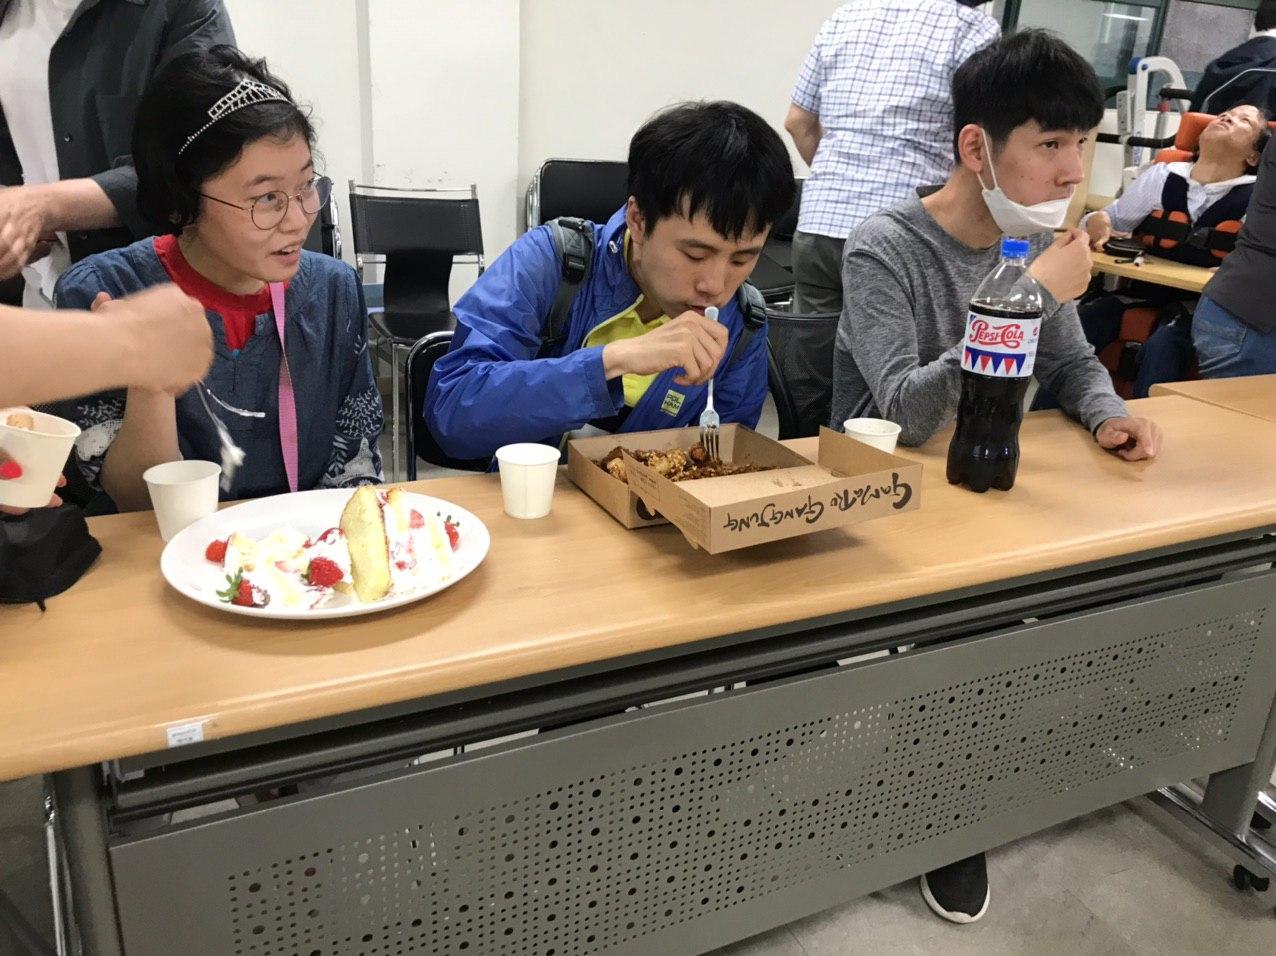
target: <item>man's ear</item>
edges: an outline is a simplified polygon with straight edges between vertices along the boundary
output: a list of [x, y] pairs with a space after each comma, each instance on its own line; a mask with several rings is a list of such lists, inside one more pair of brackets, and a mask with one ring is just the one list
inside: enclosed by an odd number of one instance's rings
[[631, 237], [631, 242], [636, 240], [640, 241], [646, 237], [646, 220], [639, 208], [635, 198], [631, 196], [627, 200], [626, 213], [626, 225]]
[[986, 171], [989, 159], [987, 155], [987, 147], [981, 127], [976, 124], [968, 124], [960, 130], [957, 139], [958, 152], [961, 165], [971, 172], [980, 175]]

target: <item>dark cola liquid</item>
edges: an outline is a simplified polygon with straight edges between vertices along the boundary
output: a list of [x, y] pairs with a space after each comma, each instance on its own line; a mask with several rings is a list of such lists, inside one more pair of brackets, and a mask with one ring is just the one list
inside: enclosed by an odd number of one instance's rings
[[[964, 485], [976, 492], [983, 493], [989, 489], [1010, 490], [1014, 484], [1020, 457], [1018, 437], [1023, 415], [1023, 403], [1032, 375], [1017, 377], [998, 377], [974, 373], [963, 368], [961, 394], [958, 407], [955, 433], [949, 447], [947, 462], [947, 478], [950, 483]], [[979, 303], [972, 303], [971, 310], [987, 317], [1024, 320], [1040, 318], [1040, 313], [1000, 309]]]

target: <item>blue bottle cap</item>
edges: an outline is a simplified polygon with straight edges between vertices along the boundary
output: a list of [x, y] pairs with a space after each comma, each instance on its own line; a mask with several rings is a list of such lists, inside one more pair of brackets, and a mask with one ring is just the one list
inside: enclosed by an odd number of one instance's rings
[[1005, 258], [1024, 258], [1029, 254], [1030, 248], [1030, 244], [1028, 240], [1007, 237], [1002, 239], [1001, 248], [1001, 256]]

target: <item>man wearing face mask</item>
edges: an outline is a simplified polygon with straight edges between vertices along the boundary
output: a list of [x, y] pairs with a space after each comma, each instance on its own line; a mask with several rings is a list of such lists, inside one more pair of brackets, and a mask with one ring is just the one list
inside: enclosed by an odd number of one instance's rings
[[[1092, 68], [1063, 42], [1047, 32], [1028, 30], [1006, 37], [970, 57], [956, 72], [953, 83], [956, 168], [942, 187], [870, 218], [848, 237], [843, 261], [844, 303], [835, 349], [832, 427], [854, 416], [879, 416], [899, 423], [904, 444], [921, 445], [954, 419], [961, 387], [960, 358], [969, 299], [997, 262], [1002, 234], [1029, 238], [1035, 258], [1029, 270], [1046, 290], [1046, 307], [1036, 359], [1036, 377], [1102, 446], [1130, 461], [1154, 457], [1162, 442], [1157, 425], [1129, 414], [1081, 331], [1073, 300], [1087, 288], [1092, 267], [1086, 233], [1074, 228], [1052, 240], [1049, 232], [1062, 224], [1073, 190], [1083, 177], [1082, 149], [1103, 114], [1103, 94]], [[991, 900], [984, 855], [978, 854], [926, 874], [921, 880], [922, 897], [934, 912], [953, 923], [971, 923], [984, 915]]]
[[1035, 373], [1040, 385], [1055, 395], [1064, 410], [1090, 430], [1100, 444], [1130, 461], [1153, 457], [1159, 448], [1159, 429], [1150, 421], [1130, 416], [1082, 332], [1073, 302], [1087, 288], [1092, 264], [1086, 233], [1074, 228], [1051, 240], [1050, 231], [1061, 226], [1075, 187], [1083, 178], [1082, 149], [1103, 114], [1103, 94], [1092, 68], [1064, 42], [1046, 32], [1029, 30], [1006, 37], [977, 53], [958, 69], [953, 80], [956, 168], [943, 186], [868, 219], [848, 239], [843, 260], [844, 304], [835, 349], [832, 425], [838, 428], [849, 417], [878, 416], [900, 423], [903, 444], [921, 445], [954, 419], [960, 392], [960, 356], [969, 297], [997, 262], [1001, 235], [1029, 238], [1035, 258], [1029, 270], [1048, 293]]

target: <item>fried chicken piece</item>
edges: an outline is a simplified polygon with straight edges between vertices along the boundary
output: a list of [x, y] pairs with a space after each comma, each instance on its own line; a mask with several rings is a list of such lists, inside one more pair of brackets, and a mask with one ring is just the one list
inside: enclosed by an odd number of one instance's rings
[[[671, 449], [663, 451], [647, 450], [629, 450], [629, 454], [636, 460], [670, 480], [677, 482], [705, 478], [720, 477], [769, 470], [766, 466], [727, 463], [719, 459], [710, 458], [702, 444], [696, 444], [685, 450]], [[596, 463], [618, 480], [627, 482], [622, 449], [618, 446]]]
[[671, 449], [664, 452], [648, 452], [649, 456], [644, 462], [642, 458], [638, 459], [659, 474], [671, 480], [678, 480], [675, 476], [688, 469], [689, 463], [687, 453], [679, 449]]

